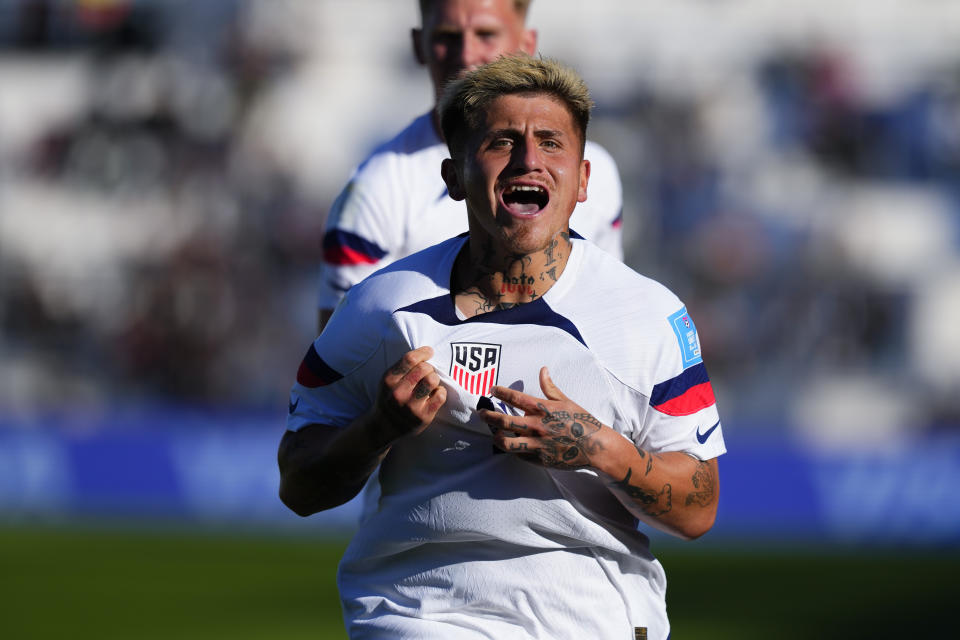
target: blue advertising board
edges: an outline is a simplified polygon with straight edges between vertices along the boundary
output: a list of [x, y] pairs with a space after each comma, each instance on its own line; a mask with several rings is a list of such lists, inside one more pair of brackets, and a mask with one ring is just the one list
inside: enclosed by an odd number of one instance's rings
[[[78, 421], [62, 416], [48, 416], [29, 425], [8, 417], [0, 419], [0, 519], [38, 517], [161, 517], [219, 524], [261, 524], [342, 529], [354, 526], [360, 509], [356, 502], [310, 518], [309, 526], [279, 503], [276, 448], [284, 426], [283, 415], [162, 409], [115, 414], [108, 419]], [[732, 428], [725, 435], [729, 452], [721, 458], [721, 496], [717, 521], [709, 537], [743, 540], [960, 544], [960, 502], [953, 493], [960, 484], [960, 438], [955, 435], [929, 436], [889, 451], [820, 451], [784, 440], [741, 436]]]

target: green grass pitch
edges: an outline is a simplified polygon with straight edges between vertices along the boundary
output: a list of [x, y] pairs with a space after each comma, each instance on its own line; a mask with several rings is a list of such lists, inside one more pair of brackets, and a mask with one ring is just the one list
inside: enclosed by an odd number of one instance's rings
[[[335, 586], [335, 567], [346, 541], [299, 535], [225, 533], [88, 527], [66, 528], [7, 526], [0, 528], [0, 638], [11, 639], [201, 639], [343, 640], [344, 636]], [[657, 552], [669, 575], [668, 603], [675, 640], [854, 638], [951, 638], [953, 603], [960, 591], [955, 585], [960, 571], [960, 553], [955, 549], [916, 551], [881, 549], [839, 551], [833, 548], [737, 548], [696, 542], [663, 544]]]

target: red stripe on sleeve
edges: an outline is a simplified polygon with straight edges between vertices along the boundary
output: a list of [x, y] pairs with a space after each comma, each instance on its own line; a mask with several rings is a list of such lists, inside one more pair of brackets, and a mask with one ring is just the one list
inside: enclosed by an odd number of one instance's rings
[[363, 253], [345, 246], [331, 248], [324, 250], [324, 261], [331, 264], [340, 265], [373, 264], [377, 263], [380, 259]]
[[683, 394], [654, 407], [654, 408], [662, 413], [673, 416], [684, 416], [693, 414], [716, 403], [712, 386], [709, 381], [691, 387]]

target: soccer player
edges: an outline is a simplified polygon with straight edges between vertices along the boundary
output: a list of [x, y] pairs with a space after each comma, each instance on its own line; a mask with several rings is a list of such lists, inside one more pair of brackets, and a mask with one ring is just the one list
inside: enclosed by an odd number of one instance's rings
[[[446, 155], [434, 109], [418, 118], [391, 140], [380, 146], [359, 166], [330, 210], [323, 239], [322, 268], [318, 303], [320, 331], [345, 291], [368, 275], [396, 260], [467, 230], [467, 219], [463, 204], [448, 197], [438, 169]], [[428, 69], [437, 100], [445, 84], [463, 72], [510, 52], [536, 53], [536, 31], [524, 27], [530, 0], [420, 0], [421, 27], [411, 30], [415, 58]], [[622, 259], [621, 228], [622, 189], [616, 165], [605, 149], [588, 141], [585, 155], [592, 162], [594, 196], [576, 208], [571, 227], [615, 256]]]
[[712, 528], [718, 500], [717, 456], [725, 452], [720, 423], [693, 322], [677, 296], [571, 232], [568, 223], [575, 206], [585, 199], [592, 166], [582, 155], [591, 102], [580, 76], [555, 62], [516, 55], [481, 66], [453, 84], [440, 102], [440, 119], [451, 157], [441, 164], [451, 197], [467, 202], [469, 232], [402, 259], [353, 287], [304, 357], [292, 391], [287, 430], [280, 443], [281, 500], [303, 517], [351, 500], [378, 465], [379, 502], [359, 527], [340, 564], [337, 579], [350, 638], [496, 639], [668, 638], [664, 573], [637, 521], [692, 540]]

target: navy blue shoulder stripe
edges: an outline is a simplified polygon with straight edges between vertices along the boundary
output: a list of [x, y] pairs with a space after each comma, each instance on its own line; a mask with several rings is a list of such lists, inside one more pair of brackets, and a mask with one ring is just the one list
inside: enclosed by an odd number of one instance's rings
[[427, 315], [439, 323], [448, 326], [471, 323], [484, 323], [510, 325], [530, 324], [554, 327], [566, 332], [583, 345], [587, 346], [577, 327], [567, 318], [555, 312], [543, 298], [509, 309], [494, 311], [478, 315], [461, 321], [456, 315], [453, 303], [448, 293], [434, 298], [423, 300], [397, 310]]
[[387, 251], [375, 243], [349, 231], [334, 228], [325, 233], [322, 244], [324, 261], [330, 264], [339, 265], [372, 264], [376, 263], [387, 255]]
[[657, 406], [682, 395], [691, 388], [703, 383], [710, 381], [705, 367], [702, 362], [685, 370], [673, 378], [655, 385], [652, 390], [650, 401], [650, 405]]
[[655, 385], [652, 390], [649, 403], [657, 410], [668, 415], [678, 416], [691, 415], [715, 403], [715, 397], [705, 365], [701, 362], [688, 368], [673, 378]]
[[312, 343], [301, 363], [297, 373], [297, 382], [306, 387], [311, 388], [315, 388], [331, 384], [341, 379], [343, 375], [332, 368], [320, 357]]

